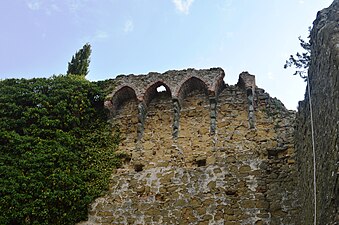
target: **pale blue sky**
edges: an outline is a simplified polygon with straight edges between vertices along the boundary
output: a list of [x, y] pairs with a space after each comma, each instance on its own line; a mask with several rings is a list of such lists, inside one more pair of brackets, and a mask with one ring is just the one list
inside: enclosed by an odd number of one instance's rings
[[289, 55], [301, 50], [297, 36], [308, 37], [308, 28], [316, 17], [317, 11], [329, 6], [333, 0], [3, 0], [0, 9], [0, 78], [19, 78], [48, 77], [52, 75], [65, 73], [72, 55], [88, 41], [92, 46], [89, 80], [101, 80], [115, 77], [120, 74], [144, 74], [151, 71], [160, 72], [175, 69], [222, 67], [226, 72], [225, 83], [235, 84], [241, 71], [247, 71], [256, 76], [257, 85], [267, 91], [271, 96], [279, 98], [290, 109], [295, 109], [299, 100], [303, 99], [305, 84], [299, 77], [292, 76], [293, 70], [283, 70], [283, 64]]

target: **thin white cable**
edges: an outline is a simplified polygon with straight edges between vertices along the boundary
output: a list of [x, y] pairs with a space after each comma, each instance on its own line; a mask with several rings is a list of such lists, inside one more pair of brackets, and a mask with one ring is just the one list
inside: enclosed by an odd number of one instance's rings
[[309, 101], [311, 125], [311, 134], [312, 142], [313, 160], [313, 175], [314, 201], [314, 225], [316, 225], [317, 219], [317, 195], [316, 190], [317, 192], [316, 181], [316, 155], [315, 148], [314, 131], [313, 120], [312, 103], [311, 99], [310, 86], [309, 78], [307, 75], [307, 79], [308, 93]]

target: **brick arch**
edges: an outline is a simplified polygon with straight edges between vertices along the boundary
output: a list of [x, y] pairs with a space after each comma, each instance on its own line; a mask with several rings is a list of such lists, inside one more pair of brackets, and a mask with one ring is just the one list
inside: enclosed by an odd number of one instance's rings
[[195, 90], [198, 90], [204, 92], [208, 97], [209, 88], [206, 82], [204, 82], [201, 78], [194, 76], [193, 76], [184, 80], [181, 84], [177, 91], [176, 95], [181, 103], [184, 100], [188, 94]]
[[145, 92], [143, 98], [143, 99], [147, 106], [154, 98], [155, 98], [158, 93], [157, 90], [158, 87], [163, 86], [165, 87], [166, 91], [165, 90], [167, 96], [172, 97], [172, 92], [169, 86], [163, 81], [159, 80], [152, 83], [146, 87]]
[[137, 101], [137, 96], [135, 91], [136, 90], [131, 87], [127, 85], [124, 85], [116, 91], [112, 93], [112, 101], [111, 99], [113, 110], [116, 112], [120, 109], [123, 104], [128, 101]]
[[131, 88], [135, 93], [138, 99], [139, 99], [140, 91], [136, 85], [132, 82], [126, 81], [128, 82], [119, 82], [119, 85], [114, 88], [114, 89], [107, 97], [113, 98], [114, 95], [122, 89], [122, 88], [127, 87]]

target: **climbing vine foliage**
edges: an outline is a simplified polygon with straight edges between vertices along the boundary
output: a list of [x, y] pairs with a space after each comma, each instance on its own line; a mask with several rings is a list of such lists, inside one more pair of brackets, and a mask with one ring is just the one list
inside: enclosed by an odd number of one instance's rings
[[113, 168], [119, 165], [119, 160], [114, 154], [114, 149], [118, 141], [118, 133], [112, 133], [112, 129], [107, 123], [105, 111], [103, 107], [103, 93], [97, 83], [93, 83], [75, 76], [65, 76], [61, 75], [48, 78], [28, 79], [8, 79], [0, 81], [0, 213], [0, 224], [71, 224], [86, 219], [88, 205], [92, 201], [107, 188], [109, 176]]

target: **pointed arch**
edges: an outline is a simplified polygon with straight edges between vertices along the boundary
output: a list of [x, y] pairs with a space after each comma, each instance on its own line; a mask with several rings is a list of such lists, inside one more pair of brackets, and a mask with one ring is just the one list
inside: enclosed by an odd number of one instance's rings
[[[165, 82], [161, 81], [157, 81], [148, 86], [144, 94], [144, 98], [143, 98], [147, 106], [148, 105], [149, 105], [152, 100], [157, 97], [161, 97], [159, 96], [162, 95], [168, 97], [172, 97], [172, 93], [170, 88], [169, 87]], [[158, 93], [157, 88], [164, 85], [165, 89], [164, 94], [163, 92], [159, 92]]]
[[177, 95], [179, 99], [180, 103], [182, 103], [182, 101], [194, 91], [198, 91], [198, 92], [206, 94], [207, 97], [208, 95], [208, 89], [209, 91], [207, 84], [199, 78], [194, 76], [185, 80], [180, 87]]
[[121, 87], [120, 89], [115, 92], [112, 98], [112, 101], [113, 109], [115, 112], [116, 113], [120, 110], [125, 103], [129, 101], [133, 101], [137, 102], [137, 97], [134, 89], [126, 85], [126, 86]]

